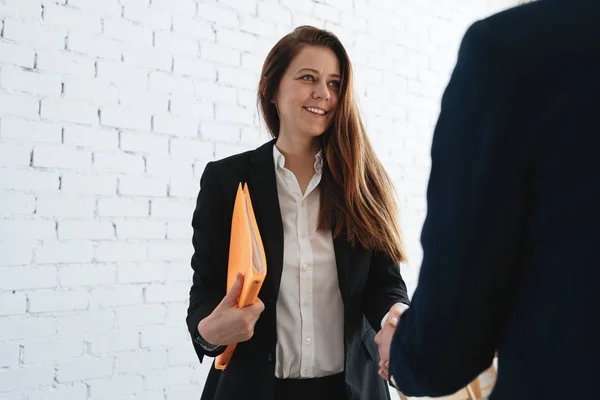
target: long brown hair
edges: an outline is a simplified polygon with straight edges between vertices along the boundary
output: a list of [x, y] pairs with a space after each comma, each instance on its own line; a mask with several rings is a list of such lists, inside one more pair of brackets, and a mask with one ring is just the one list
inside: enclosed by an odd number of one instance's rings
[[331, 125], [321, 137], [325, 159], [321, 184], [321, 199], [319, 219], [319, 229], [332, 229], [334, 238], [345, 232], [350, 243], [354, 246], [357, 242], [365, 248], [386, 253], [396, 264], [406, 260], [398, 220], [398, 209], [391, 180], [376, 155], [366, 134], [364, 125], [360, 117], [354, 96], [352, 67], [346, 51], [337, 37], [330, 32], [309, 26], [301, 26], [282, 38], [273, 48], [268, 55], [263, 66], [258, 94], [258, 102], [267, 127], [274, 138], [279, 137], [280, 121], [275, 105], [271, 101], [289, 64], [305, 45], [323, 46], [332, 50], [339, 60], [341, 77], [340, 95], [336, 112]]

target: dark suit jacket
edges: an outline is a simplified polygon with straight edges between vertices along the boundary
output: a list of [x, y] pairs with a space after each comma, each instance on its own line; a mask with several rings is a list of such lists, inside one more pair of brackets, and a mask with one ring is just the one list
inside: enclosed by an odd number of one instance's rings
[[[201, 182], [201, 188], [192, 222], [194, 230], [193, 243], [195, 250], [191, 264], [194, 271], [187, 321], [190, 332], [194, 337], [199, 321], [209, 315], [226, 294], [226, 276], [232, 211], [237, 188], [240, 181], [248, 183], [267, 258], [267, 276], [259, 295], [266, 307], [257, 322], [253, 339], [238, 345], [225, 372], [211, 368], [202, 399], [227, 400], [269, 400], [273, 398], [276, 346], [276, 306], [283, 266], [283, 229], [277, 192], [272, 141], [255, 150], [207, 164]], [[409, 303], [405, 285], [397, 267], [387, 256], [358, 247], [352, 248], [344, 237], [334, 239], [334, 244], [340, 289], [344, 305], [345, 379], [349, 400], [376, 400], [389, 398], [387, 383], [378, 376], [378, 350], [374, 342], [375, 330], [379, 330], [381, 320], [395, 302]], [[194, 343], [200, 362], [205, 355], [214, 356], [205, 352], [202, 347]]]
[[495, 350], [499, 355], [499, 373], [492, 399], [559, 399], [598, 398], [599, 340], [600, 230], [600, 2], [594, 0], [544, 0], [509, 10], [474, 24], [464, 36], [455, 70], [442, 101], [442, 110], [432, 143], [432, 167], [428, 191], [428, 212], [422, 235], [424, 255], [418, 286], [409, 309], [402, 317], [392, 342], [390, 372], [400, 389], [408, 395], [437, 396], [450, 393], [466, 385], [491, 364]]

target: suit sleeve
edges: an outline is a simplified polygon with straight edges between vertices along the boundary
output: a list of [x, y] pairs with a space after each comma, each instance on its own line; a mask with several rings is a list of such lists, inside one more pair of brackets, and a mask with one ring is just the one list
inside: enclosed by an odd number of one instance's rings
[[201, 186], [192, 220], [193, 234], [192, 240], [194, 251], [191, 261], [191, 266], [193, 270], [193, 281], [189, 295], [189, 304], [186, 320], [194, 348], [201, 363], [204, 356], [213, 357], [223, 352], [223, 347], [217, 348], [217, 351], [210, 351], [197, 340], [197, 329], [198, 323], [213, 311], [225, 295], [226, 291], [228, 244], [228, 235], [226, 231], [226, 213], [222, 202], [222, 193], [219, 183], [219, 179], [213, 163], [208, 163], [201, 178], [200, 186]]
[[400, 273], [399, 267], [387, 256], [380, 252], [374, 252], [372, 258], [366, 285], [363, 295], [363, 311], [371, 327], [377, 332], [381, 329], [381, 321], [393, 304], [400, 302], [408, 305], [410, 304], [405, 283]]
[[427, 214], [422, 233], [423, 260], [417, 288], [412, 298], [411, 308], [402, 315], [392, 341], [389, 372], [396, 385], [405, 395], [437, 397], [450, 394], [465, 386], [491, 365], [497, 344], [497, 336], [510, 304], [519, 252], [518, 245], [524, 241], [522, 223], [526, 213], [525, 201], [526, 177], [523, 144], [514, 132], [515, 118], [511, 113], [517, 100], [512, 93], [515, 87], [506, 56], [500, 43], [494, 40], [485, 21], [476, 22], [467, 32], [460, 47], [457, 64], [443, 98], [441, 111], [432, 142], [432, 165], [427, 196]]

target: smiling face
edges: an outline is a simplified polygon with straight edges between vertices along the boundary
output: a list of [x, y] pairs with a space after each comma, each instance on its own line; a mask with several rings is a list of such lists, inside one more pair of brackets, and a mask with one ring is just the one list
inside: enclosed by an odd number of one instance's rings
[[289, 135], [299, 135], [305, 138], [312, 138], [322, 135], [331, 124], [338, 104], [341, 77], [338, 59], [333, 51], [323, 46], [305, 45], [292, 61], [283, 75], [276, 93], [272, 101], [276, 105], [280, 120], [280, 134]]

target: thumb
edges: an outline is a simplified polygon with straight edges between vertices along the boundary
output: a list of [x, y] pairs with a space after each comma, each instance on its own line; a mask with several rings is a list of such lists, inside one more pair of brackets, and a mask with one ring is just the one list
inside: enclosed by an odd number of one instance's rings
[[235, 305], [241, 294], [244, 280], [244, 276], [239, 273], [236, 274], [236, 279], [234, 283], [229, 291], [226, 296], [225, 299], [229, 304]]
[[394, 316], [395, 315], [390, 315], [388, 318], [387, 323], [391, 325], [391, 326], [395, 328], [397, 326], [398, 322], [398, 317]]

